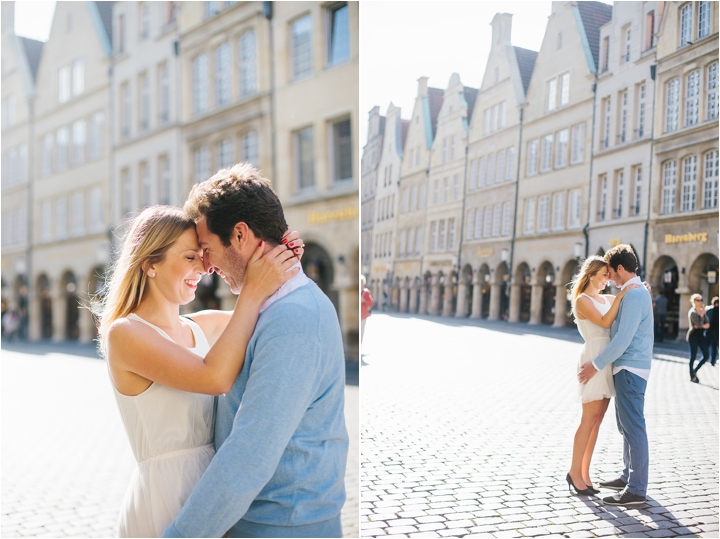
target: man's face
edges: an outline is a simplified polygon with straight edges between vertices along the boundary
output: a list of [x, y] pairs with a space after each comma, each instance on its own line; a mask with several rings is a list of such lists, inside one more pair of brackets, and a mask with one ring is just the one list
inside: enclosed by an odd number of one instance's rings
[[[617, 287], [623, 286], [624, 282], [624, 281], [617, 271], [613, 269], [610, 265], [606, 266], [608, 267], [609, 279], [614, 282]], [[617, 267], [620, 268], [620, 266]]]
[[247, 266], [247, 260], [241, 253], [234, 241], [228, 248], [223, 245], [218, 235], [211, 233], [208, 228], [204, 218], [197, 222], [196, 227], [198, 239], [202, 254], [205, 271], [209, 274], [216, 272], [230, 287], [233, 294], [239, 294], [243, 284]]

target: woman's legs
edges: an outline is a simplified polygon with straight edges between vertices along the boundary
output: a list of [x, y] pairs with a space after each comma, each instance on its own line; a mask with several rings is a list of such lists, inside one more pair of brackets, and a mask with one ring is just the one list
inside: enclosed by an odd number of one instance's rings
[[691, 334], [688, 340], [689, 341], [690, 353], [689, 368], [691, 381], [695, 376], [695, 371], [693, 368], [697, 353], [698, 343], [694, 333]]
[[[583, 480], [583, 461], [592, 433], [593, 429], [598, 422], [598, 418], [602, 419], [603, 404], [606, 399], [593, 401], [582, 404], [582, 414], [581, 421], [574, 438], [571, 468], [569, 473], [574, 483], [577, 488], [583, 489], [587, 486]], [[607, 408], [607, 404], [605, 404], [605, 409]]]
[[601, 400], [602, 405], [595, 424], [592, 429], [590, 437], [586, 446], [582, 461], [582, 474], [583, 480], [587, 486], [592, 484], [589, 471], [592, 457], [598, 436], [600, 426], [609, 405], [610, 399], [606, 398]]

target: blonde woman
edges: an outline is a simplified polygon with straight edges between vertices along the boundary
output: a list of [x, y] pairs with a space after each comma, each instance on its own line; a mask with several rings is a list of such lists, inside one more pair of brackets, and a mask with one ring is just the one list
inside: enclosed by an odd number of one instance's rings
[[99, 307], [99, 338], [102, 352], [106, 357], [117, 403], [138, 465], [126, 493], [118, 524], [118, 535], [122, 537], [159, 537], [176, 516], [213, 456], [214, 397], [229, 390], [243, 365], [246, 347], [254, 329], [262, 303], [298, 271], [299, 261], [293, 252], [302, 255], [301, 241], [295, 232], [282, 241], [288, 245], [279, 245], [261, 256], [264, 248], [262, 240], [249, 261], [245, 282], [233, 312], [204, 311], [190, 315], [190, 319], [180, 318], [179, 307], [193, 300], [200, 279], [205, 272], [194, 224], [179, 208], [157, 206], [146, 209], [133, 220]]
[[[609, 280], [608, 266], [603, 257], [593, 255], [585, 261], [572, 283], [572, 297], [573, 311], [579, 331], [585, 342], [579, 359], [578, 368], [596, 358], [610, 341], [610, 328], [618, 313], [620, 303], [627, 291], [639, 285], [630, 285], [620, 292], [617, 297], [601, 293], [605, 288]], [[591, 495], [600, 492], [593, 487], [590, 477], [589, 469], [600, 426], [610, 401], [615, 394], [611, 364], [594, 376], [587, 384], [579, 384], [579, 392], [582, 403], [582, 417], [574, 438], [571, 468], [566, 477], [570, 490], [575, 490], [578, 494]]]

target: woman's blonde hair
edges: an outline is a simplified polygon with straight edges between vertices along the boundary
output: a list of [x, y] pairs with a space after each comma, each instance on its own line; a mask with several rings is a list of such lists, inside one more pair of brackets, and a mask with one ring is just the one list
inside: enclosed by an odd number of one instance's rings
[[573, 312], [576, 319], [577, 317], [575, 307], [577, 299], [582, 292], [586, 289], [590, 282], [590, 279], [600, 271], [608, 266], [604, 258], [596, 255], [593, 255], [584, 261], [580, 269], [571, 282], [571, 292]]
[[694, 294], [692, 294], [690, 298], [691, 305], [694, 307], [694, 303], [696, 298], [702, 298], [702, 294], [696, 293]]
[[144, 266], [151, 265], [162, 261], [167, 251], [184, 232], [194, 226], [194, 222], [186, 216], [181, 209], [169, 206], [153, 206], [145, 209], [130, 222], [129, 229], [122, 243], [118, 258], [110, 271], [105, 284], [94, 304], [92, 309], [99, 321], [99, 350], [104, 355], [104, 340], [111, 325], [115, 320], [125, 317], [137, 308], [145, 290], [147, 279]]

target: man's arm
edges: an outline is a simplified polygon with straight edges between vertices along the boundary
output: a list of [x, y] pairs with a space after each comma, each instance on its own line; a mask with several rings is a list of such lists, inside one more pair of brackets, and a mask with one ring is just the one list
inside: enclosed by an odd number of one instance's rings
[[257, 343], [247, 386], [233, 424], [232, 432], [220, 448], [173, 523], [165, 532], [163, 537], [220, 537], [244, 516], [252, 502], [274, 474], [284, 451], [307, 409], [313, 402], [319, 377], [319, 341], [316, 334], [304, 332], [271, 337]]
[[592, 363], [598, 370], [602, 370], [605, 366], [619, 358], [628, 348], [641, 323], [642, 307], [643, 300], [642, 295], [643, 291], [639, 288], [640, 292], [635, 293], [629, 292], [624, 299], [620, 307], [622, 318], [622, 322], [618, 324], [618, 330], [604, 350], [600, 354]]

